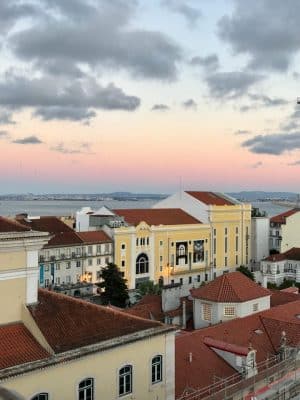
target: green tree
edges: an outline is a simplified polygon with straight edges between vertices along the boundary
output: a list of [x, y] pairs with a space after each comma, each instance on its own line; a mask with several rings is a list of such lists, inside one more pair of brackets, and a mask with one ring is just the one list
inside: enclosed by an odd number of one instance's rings
[[123, 278], [121, 273], [116, 264], [110, 262], [107, 266], [102, 269], [101, 273], [101, 277], [102, 281], [97, 285], [101, 288], [101, 293], [100, 293], [102, 304], [110, 304], [119, 307], [124, 307], [128, 304], [129, 300], [128, 289], [126, 284], [126, 280]]
[[161, 286], [158, 284], [156, 284], [152, 281], [146, 281], [139, 284], [136, 292], [136, 296], [135, 296], [137, 300], [140, 300], [143, 296], [148, 295], [160, 295], [161, 293]]
[[254, 274], [246, 267], [242, 265], [236, 269], [238, 271], [242, 273], [249, 278], [254, 281], [255, 281]]

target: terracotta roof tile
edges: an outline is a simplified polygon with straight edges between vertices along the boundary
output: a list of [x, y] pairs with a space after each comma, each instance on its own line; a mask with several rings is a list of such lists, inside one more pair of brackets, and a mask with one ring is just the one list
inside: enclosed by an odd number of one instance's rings
[[47, 358], [49, 355], [47, 351], [40, 345], [22, 323], [9, 324], [11, 325], [0, 326], [0, 370], [3, 369], [22, 364]]
[[260, 286], [240, 272], [232, 272], [218, 277], [204, 286], [190, 291], [193, 298], [197, 298], [215, 302], [228, 303], [235, 303], [242, 302], [270, 295], [270, 291]]
[[27, 306], [41, 331], [52, 348], [57, 353], [92, 344], [117, 337], [152, 328], [163, 326], [160, 322], [151, 321], [132, 316], [119, 311], [114, 310], [60, 294], [41, 289], [40, 288], [38, 298], [38, 305]]
[[205, 204], [210, 205], [224, 206], [225, 205], [235, 205], [234, 201], [230, 201], [227, 197], [223, 197], [219, 194], [213, 192], [195, 191], [188, 191], [184, 192]]
[[[214, 383], [214, 376], [225, 378], [233, 375], [236, 371], [232, 368], [210, 348], [211, 344], [222, 343], [228, 343], [229, 349], [233, 344], [233, 348], [248, 347], [250, 341], [253, 348], [257, 351], [256, 360], [258, 363], [267, 359], [269, 356], [277, 354], [279, 348], [282, 331], [286, 331], [287, 345], [300, 346], [300, 320], [297, 316], [300, 312], [300, 300], [299, 300], [242, 318], [238, 318], [224, 323], [218, 324], [213, 326], [177, 336], [175, 341], [176, 351], [176, 397], [180, 396], [187, 387], [195, 388], [204, 388]], [[189, 353], [192, 353], [192, 362], [189, 362]], [[207, 338], [210, 338], [211, 342], [206, 345]]]
[[143, 221], [150, 225], [172, 225], [195, 224], [200, 224], [201, 222], [187, 213], [181, 209], [174, 208], [170, 209], [166, 208], [167, 209], [121, 209], [113, 210], [113, 212], [123, 217], [127, 223], [136, 226]]
[[220, 340], [213, 339], [210, 337], [204, 337], [204, 338], [203, 342], [210, 347], [232, 353], [238, 355], [245, 356], [247, 355], [249, 351], [248, 347], [243, 346], [239, 346], [235, 344], [233, 344]]
[[263, 260], [273, 262], [287, 260], [292, 260], [299, 261], [300, 259], [300, 248], [299, 248], [294, 247], [289, 250], [283, 253], [273, 254]]
[[270, 219], [270, 222], [282, 224], [285, 224], [286, 222], [286, 218], [300, 211], [300, 209], [299, 208], [296, 208], [289, 210], [282, 213], [278, 215], [274, 216]]
[[61, 232], [54, 234], [54, 236], [49, 240], [48, 244], [43, 247], [46, 248], [62, 246], [81, 245], [82, 241], [75, 231], [68, 231], [66, 232]]
[[141, 300], [131, 307], [124, 310], [125, 313], [147, 319], [154, 319], [158, 321], [164, 321], [164, 314], [162, 310], [161, 303], [161, 295], [145, 295]]
[[29, 219], [27, 218], [18, 217], [17, 220], [19, 222], [26, 226], [30, 227], [32, 230], [53, 233], [69, 232], [74, 230], [66, 224], [61, 220], [58, 218], [54, 216], [41, 216], [41, 217]]
[[271, 292], [271, 296], [270, 303], [271, 307], [275, 307], [279, 305], [281, 305], [298, 300], [300, 300], [300, 294], [297, 294], [289, 292], [285, 292], [285, 290], [272, 290]]
[[103, 231], [89, 231], [85, 232], [77, 232], [77, 234], [81, 240], [85, 243], [91, 243], [89, 244], [96, 243], [105, 243], [112, 242], [112, 239]]
[[8, 218], [0, 216], [0, 231], [1, 233], [12, 232], [20, 232], [29, 231], [32, 230], [28, 227], [14, 220], [12, 220]]

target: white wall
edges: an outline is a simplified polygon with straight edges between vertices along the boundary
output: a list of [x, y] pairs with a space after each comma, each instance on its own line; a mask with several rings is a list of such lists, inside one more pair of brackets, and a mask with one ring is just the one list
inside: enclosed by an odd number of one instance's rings
[[256, 217], [251, 220], [252, 229], [251, 227], [251, 259], [256, 262], [258, 262], [269, 255], [269, 237], [270, 223], [269, 218], [265, 217]]

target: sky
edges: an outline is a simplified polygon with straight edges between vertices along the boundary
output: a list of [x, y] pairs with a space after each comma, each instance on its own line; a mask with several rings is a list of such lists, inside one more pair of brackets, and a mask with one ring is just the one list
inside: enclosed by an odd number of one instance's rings
[[171, 193], [183, 189], [226, 191], [255, 190], [300, 192], [300, 107], [297, 103], [300, 80], [300, 0], [255, 0], [250, 3], [242, 0], [0, 0], [0, 193], [100, 193], [116, 191], [127, 191], [149, 193]]

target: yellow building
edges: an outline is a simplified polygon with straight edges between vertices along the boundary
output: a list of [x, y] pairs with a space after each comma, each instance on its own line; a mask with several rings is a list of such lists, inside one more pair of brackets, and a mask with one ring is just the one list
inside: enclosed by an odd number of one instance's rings
[[250, 238], [251, 234], [251, 205], [240, 202], [224, 194], [212, 192], [194, 191], [183, 191], [170, 196], [154, 205], [154, 209], [168, 208], [180, 208], [200, 221], [208, 227], [211, 246], [208, 257], [212, 263], [213, 277], [237, 268], [239, 265], [248, 265], [251, 257], [251, 242]]
[[124, 218], [124, 226], [112, 229], [114, 244], [115, 262], [119, 267], [127, 281], [129, 289], [134, 289], [140, 283], [147, 280], [151, 280], [157, 283], [161, 280], [164, 284], [181, 283], [199, 286], [200, 282], [210, 280], [211, 264], [210, 250], [211, 246], [209, 225], [203, 224], [198, 220], [180, 209], [125, 209], [113, 211]]
[[174, 329], [160, 323], [131, 316], [120, 311], [100, 306], [42, 289], [38, 290], [38, 251], [46, 244], [50, 237], [47, 233], [33, 231], [19, 223], [0, 217], [0, 387], [19, 392], [27, 400], [78, 400], [145, 399], [174, 400]]

